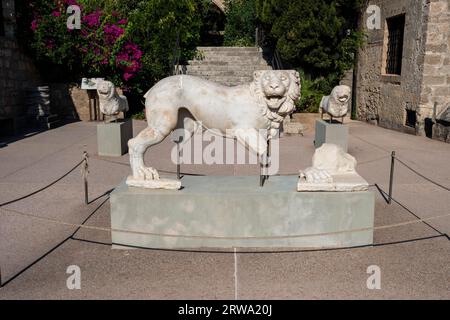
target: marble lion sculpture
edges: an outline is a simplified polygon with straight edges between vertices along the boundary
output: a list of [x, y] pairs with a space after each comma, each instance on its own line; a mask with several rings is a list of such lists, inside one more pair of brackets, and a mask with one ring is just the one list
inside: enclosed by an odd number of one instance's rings
[[[179, 189], [182, 184], [178, 181], [160, 179], [158, 172], [153, 168], [144, 166], [144, 153], [150, 146], [160, 143], [175, 129], [182, 128], [191, 136], [199, 129], [199, 122], [205, 130], [213, 130], [216, 134], [229, 138], [234, 138], [261, 157], [267, 150], [267, 140], [277, 132], [286, 116], [293, 112], [295, 106], [294, 102], [300, 97], [300, 80], [298, 72], [291, 70], [266, 70], [254, 72], [254, 79], [251, 83], [232, 87], [226, 86], [197, 77], [186, 75], [179, 75], [166, 78], [160, 81], [147, 92], [145, 96], [146, 117], [148, 122], [148, 127], [128, 142], [132, 175], [127, 178], [127, 185], [132, 186], [150, 188]], [[268, 136], [262, 137], [261, 129], [268, 130]]]
[[128, 102], [126, 97], [118, 94], [114, 84], [112, 82], [103, 80], [97, 84], [97, 91], [99, 98], [100, 106], [100, 110], [104, 115], [111, 116], [115, 116], [122, 112], [128, 112], [129, 108]]
[[322, 99], [320, 104], [321, 116], [323, 119], [323, 114], [326, 113], [330, 115], [332, 121], [333, 117], [338, 118], [343, 118], [347, 115], [349, 108], [349, 102], [351, 95], [351, 88], [345, 85], [341, 85], [334, 88], [329, 96], [324, 96]]
[[355, 158], [344, 151], [341, 147], [334, 144], [324, 144], [315, 151], [312, 161], [312, 167], [306, 169], [300, 172], [300, 178], [298, 184], [298, 191], [341, 191], [345, 192], [364, 191], [368, 191], [368, 184], [356, 171], [357, 162]]

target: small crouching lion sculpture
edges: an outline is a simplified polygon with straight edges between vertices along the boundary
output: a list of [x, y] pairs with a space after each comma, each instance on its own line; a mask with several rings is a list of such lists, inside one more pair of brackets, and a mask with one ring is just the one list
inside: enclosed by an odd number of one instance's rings
[[125, 113], [125, 112], [129, 111], [129, 107], [128, 102], [126, 97], [117, 93], [115, 86], [112, 82], [103, 80], [97, 84], [97, 92], [99, 97], [100, 107], [100, 111], [105, 115], [111, 117], [107, 122], [111, 122], [117, 120], [117, 115], [121, 112]]
[[[160, 179], [158, 172], [153, 168], [144, 166], [144, 153], [149, 147], [157, 144], [164, 140], [174, 129], [183, 128], [190, 136], [183, 138], [188, 139], [200, 128], [199, 121], [204, 129], [211, 130], [219, 135], [229, 138], [234, 138], [261, 157], [267, 152], [267, 140], [277, 133], [285, 117], [295, 110], [295, 101], [300, 97], [300, 77], [296, 70], [255, 71], [253, 83], [230, 87], [222, 85], [197, 77], [185, 75], [179, 75], [166, 78], [160, 81], [147, 92], [145, 96], [146, 117], [148, 122], [148, 127], [128, 142], [132, 175], [127, 178], [127, 185], [146, 188], [173, 189], [180, 189], [181, 185], [180, 181], [174, 180]], [[269, 133], [265, 137], [261, 137], [261, 128]]]
[[345, 192], [368, 191], [368, 184], [356, 171], [357, 162], [355, 158], [344, 151], [341, 147], [334, 144], [323, 144], [320, 148], [316, 149], [312, 161], [312, 166], [300, 172], [297, 191], [302, 192], [320, 191]]
[[326, 112], [330, 117], [330, 122], [332, 122], [333, 118], [342, 118], [342, 123], [344, 123], [344, 117], [348, 114], [349, 106], [349, 102], [351, 95], [351, 90], [349, 86], [343, 85], [335, 86], [329, 96], [324, 96], [321, 101], [320, 105], [321, 119]]

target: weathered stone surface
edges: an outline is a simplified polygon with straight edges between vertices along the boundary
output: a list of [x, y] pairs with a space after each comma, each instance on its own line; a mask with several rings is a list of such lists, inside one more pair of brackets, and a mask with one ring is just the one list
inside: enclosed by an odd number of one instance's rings
[[312, 162], [312, 167], [306, 169], [300, 172], [300, 177], [297, 189], [299, 192], [312, 191], [351, 192], [362, 191], [368, 191], [368, 183], [362, 177], [357, 174], [356, 169], [357, 162], [355, 158], [345, 152], [339, 146], [332, 144], [325, 144], [316, 150]]
[[430, 116], [429, 110], [433, 110], [433, 106], [437, 101], [439, 111], [450, 104], [450, 95], [445, 87], [449, 88], [450, 82], [448, 75], [450, 71], [447, 67], [450, 63], [450, 6], [448, 0], [418, 1], [400, 0], [396, 1], [373, 0], [371, 4], [380, 6], [383, 19], [406, 13], [402, 68], [401, 76], [393, 77], [384, 75], [387, 56], [388, 32], [384, 23], [382, 23], [382, 30], [363, 30], [369, 35], [369, 39], [380, 39], [368, 43], [362, 47], [358, 54], [357, 111], [359, 119], [377, 123], [382, 126], [407, 132], [411, 130], [406, 126], [406, 109], [417, 112], [416, 134], [425, 135], [425, 122]]
[[19, 125], [25, 123], [21, 120], [25, 114], [25, 90], [30, 87], [34, 87], [41, 84], [39, 75], [31, 60], [19, 46], [15, 38], [15, 27], [14, 1], [3, 1], [3, 11], [5, 32], [5, 36], [0, 37], [0, 73], [1, 77], [0, 86], [0, 118], [10, 122], [14, 124], [6, 134], [15, 134], [21, 129]]
[[97, 93], [99, 97], [100, 110], [104, 115], [111, 116], [117, 116], [121, 112], [128, 112], [129, 108], [128, 102], [126, 97], [117, 93], [115, 85], [109, 81], [99, 81], [97, 89]]
[[133, 130], [132, 119], [126, 120], [121, 120], [117, 122], [107, 123], [101, 123], [97, 125], [97, 134], [98, 154], [101, 156], [119, 157], [128, 152], [128, 147], [127, 143], [133, 136]]
[[[112, 242], [120, 248], [120, 244], [152, 248], [225, 248], [238, 247], [249, 248], [292, 247], [303, 248], [338, 247], [373, 244], [373, 230], [325, 235], [316, 235], [360, 228], [372, 228], [374, 224], [374, 194], [370, 192], [296, 192], [297, 176], [271, 176], [262, 189], [258, 187], [259, 176], [210, 176], [200, 177], [186, 176], [181, 180], [182, 190], [154, 190], [130, 187], [123, 183], [119, 185], [111, 195], [111, 214]], [[179, 237], [126, 233], [117, 230], [126, 230], [144, 233], [179, 235]], [[308, 234], [317, 236], [301, 237], [288, 237]], [[242, 239], [220, 239], [220, 237], [238, 237]], [[193, 238], [184, 236], [199, 236]]]
[[344, 117], [348, 114], [349, 108], [349, 103], [351, 96], [351, 88], [345, 85], [340, 85], [335, 87], [334, 87], [330, 95], [323, 97], [321, 102], [320, 107], [322, 113], [327, 113], [329, 116], [337, 118]]
[[284, 122], [283, 123], [283, 133], [287, 135], [295, 135], [299, 134], [303, 135], [304, 132], [306, 128], [305, 129], [305, 125], [299, 122], [295, 122], [290, 119], [290, 117], [286, 117]]
[[257, 70], [272, 70], [271, 66], [263, 59], [262, 50], [256, 47], [198, 47], [200, 54], [196, 60], [189, 61], [189, 65], [186, 66], [186, 73], [189, 75], [198, 76], [216, 82], [227, 85], [239, 85], [250, 82], [253, 76], [253, 72]]
[[[267, 150], [267, 141], [278, 134], [284, 120], [295, 108], [295, 101], [300, 95], [300, 77], [298, 72], [294, 70], [262, 70], [254, 72], [254, 82], [234, 87], [229, 87], [197, 77], [182, 75], [165, 78], [153, 86], [145, 95], [146, 116], [148, 125], [137, 137], [128, 141], [132, 178], [127, 179], [127, 183], [138, 180], [159, 180], [159, 174], [154, 168], [144, 166], [144, 154], [148, 148], [161, 142], [177, 128], [182, 127], [187, 131], [186, 138], [190, 138], [200, 127], [213, 131], [217, 135], [235, 139], [259, 156], [265, 155]], [[151, 182], [147, 187], [159, 185]]]
[[334, 144], [340, 146], [346, 153], [348, 149], [349, 127], [340, 123], [330, 123], [326, 121], [322, 120], [316, 120], [315, 129], [315, 138], [314, 143], [316, 148], [320, 148], [324, 144]]

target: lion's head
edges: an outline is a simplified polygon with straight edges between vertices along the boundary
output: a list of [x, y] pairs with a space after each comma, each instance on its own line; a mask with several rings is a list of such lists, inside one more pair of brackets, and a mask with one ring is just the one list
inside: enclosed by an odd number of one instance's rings
[[254, 80], [252, 84], [253, 89], [258, 99], [271, 113], [275, 113], [283, 117], [291, 113], [295, 108], [295, 102], [300, 96], [300, 80], [299, 73], [294, 70], [265, 70], [263, 71], [255, 71], [254, 76]]
[[115, 93], [115, 86], [112, 82], [103, 80], [104, 81], [99, 81], [97, 85], [97, 90], [99, 97], [105, 99], [109, 99], [113, 97]]
[[334, 88], [331, 93], [331, 98], [334, 104], [335, 103], [342, 105], [346, 105], [349, 101], [351, 96], [351, 89], [349, 86], [343, 85], [339, 85]]

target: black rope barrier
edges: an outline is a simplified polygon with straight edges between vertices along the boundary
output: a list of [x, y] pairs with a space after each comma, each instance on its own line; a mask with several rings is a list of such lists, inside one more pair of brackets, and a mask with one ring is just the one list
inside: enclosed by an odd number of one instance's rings
[[[89, 219], [109, 200], [109, 195], [112, 190], [110, 190], [88, 203], [91, 203], [107, 195], [108, 197], [87, 216], [80, 225], [76, 225], [76, 229], [73, 233], [16, 274], [5, 282], [2, 281], [1, 268], [0, 271], [0, 287], [3, 287], [15, 279], [44, 258], [57, 249], [69, 240], [78, 241], [111, 246], [115, 245], [128, 248], [151, 250], [186, 252], [211, 253], [235, 253], [228, 251], [196, 250], [166, 249], [149, 248], [124, 244], [111, 242], [111, 243], [97, 241], [86, 239], [82, 239], [75, 237], [79, 230], [83, 228]], [[314, 252], [338, 250], [343, 250], [372, 247], [384, 246], [444, 237], [450, 240], [450, 236], [435, 228], [426, 221], [428, 219], [422, 219], [410, 209], [397, 200], [392, 197], [392, 192], [387, 193], [376, 184], [374, 184], [369, 187], [376, 187], [385, 200], [390, 204], [390, 199], [397, 204], [403, 209], [418, 219], [418, 221], [423, 223], [433, 230], [438, 233], [438, 235], [413, 239], [368, 245], [355, 246], [340, 248], [326, 248], [295, 250], [251, 251], [242, 251], [237, 253], [289, 253]], [[23, 200], [47, 189], [63, 179], [71, 173], [82, 164], [87, 163], [86, 158], [77, 164], [73, 168], [63, 175], [49, 184], [29, 194], [13, 200], [0, 204], [0, 207]], [[450, 188], [446, 187], [441, 184], [436, 182], [417, 171], [396, 157], [393, 151], [392, 158], [396, 160], [413, 172], [428, 181], [450, 192]], [[98, 160], [128, 166], [129, 164], [97, 158]], [[396, 227], [413, 223], [416, 221], [409, 222], [392, 225], [391, 227]], [[374, 230], [390, 227], [391, 226], [373, 227]], [[391, 184], [392, 186], [393, 178], [393, 171], [391, 166]], [[184, 175], [203, 176], [203, 175], [183, 173]], [[173, 172], [160, 170], [162, 172], [174, 174]], [[70, 225], [61, 221], [61, 224]], [[31, 217], [33, 215], [23, 214]], [[98, 227], [97, 229], [106, 229]], [[93, 226], [89, 228], [95, 229]]]
[[[74, 239], [75, 234], [79, 231], [81, 227], [79, 227], [70, 235], [39, 257], [18, 272], [7, 280], [8, 281], [3, 282], [1, 271], [1, 268], [0, 271], [0, 288], [2, 288], [14, 280], [22, 274], [41, 261], [50, 254], [56, 250], [64, 244], [69, 240]], [[109, 199], [109, 195], [105, 200], [100, 203], [88, 216], [82, 223], [83, 226]]]
[[[410, 209], [403, 204], [401, 203], [397, 200], [393, 198], [390, 199], [406, 211], [418, 219], [422, 219], [419, 216]], [[444, 235], [448, 237], [449, 236], [434, 227], [427, 222], [426, 221], [422, 221], [422, 223], [423, 223], [436, 232], [441, 235]], [[376, 188], [378, 189], [380, 193], [385, 199], [389, 196], [380, 186], [376, 184]]]
[[447, 191], [450, 191], [450, 188], [443, 185], [427, 177], [421, 173], [414, 169], [404, 162], [397, 157], [394, 157], [396, 161], [397, 161], [404, 166], [417, 175], [431, 183]]
[[16, 199], [9, 201], [0, 204], [0, 207], [2, 207], [28, 198], [49, 188], [66, 177], [82, 164], [83, 164], [85, 160], [83, 159], [65, 174], [53, 181], [49, 184], [31, 193]]
[[[444, 233], [439, 235], [396, 241], [365, 245], [343, 247], [310, 249], [276, 250], [258, 250], [238, 251], [235, 253], [244, 254], [271, 254], [294, 253], [320, 252], [335, 251], [355, 249], [387, 246], [433, 239], [444, 237], [447, 237]], [[93, 240], [77, 238], [71, 238], [71, 240], [82, 242], [107, 246], [111, 246], [113, 245], [133, 249], [139, 249], [151, 251], [179, 252], [184, 253], [200, 253], [223, 254], [234, 254], [234, 251], [220, 250], [206, 250], [184, 249], [153, 248], [139, 246], [113, 242], [104, 242]]]

